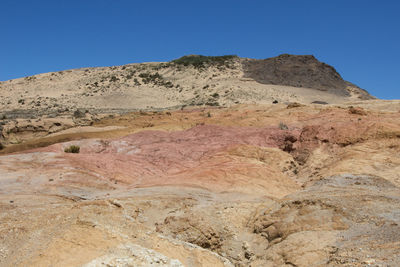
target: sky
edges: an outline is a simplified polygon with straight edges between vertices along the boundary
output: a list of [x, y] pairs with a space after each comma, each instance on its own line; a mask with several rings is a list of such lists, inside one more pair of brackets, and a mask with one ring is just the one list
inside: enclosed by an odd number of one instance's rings
[[153, 61], [169, 61], [187, 54], [218, 55], [234, 54], [243, 57], [262, 59], [285, 53], [294, 54], [312, 54], [320, 60], [335, 67], [344, 79], [354, 83], [379, 98], [400, 100], [400, 0], [337, 0], [333, 1], [311, 0], [247, 0], [180, 1], [168, 0], [139, 1], [131, 0], [56, 0], [0, 0], [0, 81], [42, 73], [83, 67], [110, 66]]

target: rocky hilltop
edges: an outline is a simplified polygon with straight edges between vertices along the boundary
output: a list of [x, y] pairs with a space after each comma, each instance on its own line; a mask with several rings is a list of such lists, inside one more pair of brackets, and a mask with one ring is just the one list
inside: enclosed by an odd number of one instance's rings
[[343, 80], [335, 70], [311, 56], [281, 56], [264, 60], [243, 59], [235, 56], [207, 57], [191, 55], [166, 63], [132, 64], [118, 67], [82, 69], [37, 75], [1, 83], [1, 101], [0, 200], [0, 266], [300, 266], [400, 266], [400, 102], [374, 99], [365, 91]]
[[336, 70], [331, 66], [319, 61], [312, 55], [294, 55], [284, 54], [277, 57], [260, 60], [249, 59], [243, 62], [245, 76], [253, 79], [258, 82], [266, 84], [273, 84], [290, 86], [311, 88], [324, 91], [341, 96], [346, 97], [351, 96], [352, 92], [357, 92], [359, 99], [373, 99], [373, 97], [364, 90], [344, 80]]

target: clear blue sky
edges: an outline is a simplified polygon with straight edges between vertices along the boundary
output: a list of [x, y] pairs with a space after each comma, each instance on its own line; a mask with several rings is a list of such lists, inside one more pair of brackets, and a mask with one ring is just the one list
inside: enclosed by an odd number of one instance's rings
[[168, 61], [186, 54], [196, 54], [213, 55], [236, 54], [242, 57], [263, 58], [275, 56], [282, 53], [301, 54], [313, 54], [320, 60], [334, 66], [344, 78], [368, 90], [375, 96], [387, 99], [400, 98], [400, 1], [344, 0], [327, 1], [319, 0], [303, 0], [247, 1], [228, 0], [176, 1], [80, 0], [39, 0], [33, 1], [0, 0], [0, 80], [4, 80], [46, 72], [83, 67], [119, 65], [136, 62], [159, 61]]

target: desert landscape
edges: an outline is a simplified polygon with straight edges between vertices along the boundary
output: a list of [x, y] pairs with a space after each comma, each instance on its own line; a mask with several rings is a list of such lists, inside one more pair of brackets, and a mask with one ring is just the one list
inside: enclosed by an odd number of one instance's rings
[[261, 60], [228, 56], [213, 57], [190, 55], [168, 62], [157, 62], [108, 67], [86, 68], [47, 73], [0, 82], [0, 266], [305, 266], [400, 266], [400, 100], [380, 100], [343, 78], [334, 68], [310, 55], [283, 55]]

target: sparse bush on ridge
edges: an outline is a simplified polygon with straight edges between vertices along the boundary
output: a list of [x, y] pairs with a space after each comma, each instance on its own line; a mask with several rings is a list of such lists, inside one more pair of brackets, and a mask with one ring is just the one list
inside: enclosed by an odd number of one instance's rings
[[27, 76], [29, 77], [25, 77], [24, 80], [28, 81], [32, 81], [38, 79], [34, 76]]
[[192, 55], [187, 55], [189, 56], [184, 56], [175, 60], [174, 60], [170, 62], [178, 65], [191, 66], [192, 66], [197, 69], [200, 69], [206, 67], [207, 65], [211, 65], [219, 67], [223, 66], [228, 68], [231, 67], [232, 60], [238, 57], [235, 55], [214, 56]]
[[64, 152], [67, 153], [79, 153], [80, 151], [80, 147], [76, 145], [72, 145], [64, 149]]
[[160, 63], [157, 65], [152, 67], [153, 70], [157, 71], [164, 68], [167, 68], [171, 65], [168, 63]]

